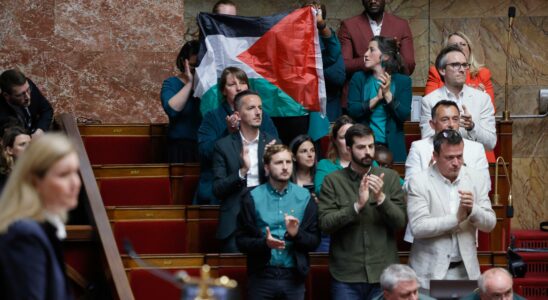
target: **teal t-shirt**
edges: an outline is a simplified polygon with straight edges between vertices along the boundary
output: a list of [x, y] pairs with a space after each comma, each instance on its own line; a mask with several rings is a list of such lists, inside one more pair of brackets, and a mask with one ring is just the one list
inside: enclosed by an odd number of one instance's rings
[[[373, 109], [371, 115], [370, 123], [369, 125], [374, 133], [375, 137], [375, 142], [386, 143], [386, 124], [388, 117], [384, 108], [385, 105], [387, 105], [386, 100], [382, 99], [377, 104]], [[369, 76], [366, 81], [364, 88], [363, 94], [366, 99], [372, 99], [377, 96], [380, 86], [380, 80], [379, 80], [373, 76]], [[395, 92], [395, 86], [392, 81], [390, 88], [393, 95]]]

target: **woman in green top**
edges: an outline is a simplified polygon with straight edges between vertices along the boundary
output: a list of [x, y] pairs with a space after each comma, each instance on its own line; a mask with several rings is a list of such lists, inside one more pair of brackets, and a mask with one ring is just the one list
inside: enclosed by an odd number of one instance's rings
[[404, 162], [406, 158], [406, 151], [403, 127], [410, 114], [412, 97], [411, 80], [409, 76], [403, 75], [403, 65], [396, 40], [380, 36], [376, 36], [370, 41], [368, 49], [364, 55], [364, 64], [366, 71], [359, 71], [353, 75], [349, 85], [348, 100], [348, 112], [356, 121], [370, 126], [374, 133], [376, 143], [386, 145], [393, 153], [395, 162]]

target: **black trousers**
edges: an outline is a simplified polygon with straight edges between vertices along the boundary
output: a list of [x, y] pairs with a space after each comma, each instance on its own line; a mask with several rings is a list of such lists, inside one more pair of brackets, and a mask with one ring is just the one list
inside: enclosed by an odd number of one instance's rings
[[267, 267], [265, 270], [257, 274], [250, 275], [248, 279], [248, 298], [251, 300], [300, 300], [304, 300], [305, 292], [305, 281], [303, 277], [298, 275], [295, 269], [272, 267]]

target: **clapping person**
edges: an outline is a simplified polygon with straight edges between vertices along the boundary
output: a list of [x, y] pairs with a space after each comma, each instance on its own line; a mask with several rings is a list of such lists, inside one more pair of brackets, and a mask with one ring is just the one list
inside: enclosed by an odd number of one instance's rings
[[364, 55], [364, 64], [366, 71], [358, 71], [353, 75], [349, 85], [348, 102], [348, 112], [357, 122], [367, 125], [373, 130], [376, 144], [385, 144], [393, 152], [394, 162], [404, 162], [406, 158], [406, 152], [403, 125], [410, 115], [412, 94], [410, 77], [403, 74], [403, 66], [396, 40], [376, 35], [370, 42], [367, 50]]
[[27, 150], [19, 159], [7, 183], [0, 200], [0, 299], [54, 299], [59, 300], [72, 299], [63, 261], [61, 239], [66, 238], [65, 222], [68, 211], [77, 206], [81, 182], [78, 172], [79, 168], [79, 159], [73, 146], [66, 137], [58, 134], [46, 134], [32, 143]]

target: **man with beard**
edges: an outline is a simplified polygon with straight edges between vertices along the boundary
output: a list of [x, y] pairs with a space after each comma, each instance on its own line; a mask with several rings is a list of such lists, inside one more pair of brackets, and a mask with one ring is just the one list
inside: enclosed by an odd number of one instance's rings
[[239, 252], [235, 242], [234, 233], [236, 229], [236, 219], [240, 209], [241, 196], [248, 190], [265, 182], [265, 177], [262, 159], [265, 147], [274, 143], [276, 139], [267, 133], [260, 130], [263, 114], [261, 97], [255, 92], [248, 90], [238, 93], [235, 97], [234, 102], [235, 114], [239, 122], [239, 130], [217, 141], [214, 146], [212, 168], [214, 177], [213, 182], [213, 193], [220, 201], [220, 212], [217, 238], [221, 240], [221, 253]]
[[[399, 52], [403, 60], [406, 75], [411, 75], [415, 67], [413, 40], [412, 34], [409, 25], [407, 21], [389, 13], [385, 12], [385, 0], [361, 0], [365, 10], [361, 14], [342, 21], [338, 34], [341, 45], [341, 49], [347, 74], [346, 78], [351, 79], [353, 73], [359, 70], [366, 70], [363, 61], [363, 57], [369, 46], [369, 43], [373, 37], [378, 35], [397, 39], [400, 45]], [[346, 107], [346, 101], [348, 86], [347, 83], [343, 90], [343, 107]]]
[[463, 166], [463, 154], [464, 144], [461, 136], [456, 130], [444, 130], [435, 135], [433, 142], [434, 146], [433, 158], [437, 162], [425, 170], [411, 177], [408, 185], [407, 212], [409, 219], [409, 223], [414, 239], [409, 258], [409, 264], [416, 272], [421, 286], [425, 291], [429, 289], [430, 280], [478, 279], [480, 271], [476, 250], [476, 231], [490, 232], [496, 226], [496, 217], [491, 205], [488, 193], [490, 187], [484, 176], [477, 171]]
[[451, 45], [442, 49], [436, 58], [435, 65], [445, 84], [444, 86], [437, 89], [422, 98], [421, 103], [421, 114], [420, 119], [421, 137], [424, 139], [434, 135], [434, 130], [429, 123], [432, 118], [431, 114], [431, 110], [438, 101], [445, 100], [449, 100], [457, 103], [460, 111], [459, 131], [462, 137], [482, 144], [486, 150], [493, 150], [497, 141], [494, 108], [488, 94], [471, 87], [465, 85], [466, 77], [466, 72], [470, 67], [465, 55], [457, 45]]
[[236, 236], [238, 246], [242, 253], [247, 253], [248, 287], [248, 299], [304, 299], [305, 291], [305, 279], [309, 269], [308, 253], [318, 246], [320, 239], [320, 234], [317, 224], [317, 207], [315, 203], [310, 197], [308, 190], [290, 182], [293, 166], [293, 155], [286, 145], [277, 144], [266, 148], [264, 156], [264, 165], [265, 171], [268, 176], [268, 182], [257, 187], [245, 195], [240, 213], [238, 217], [238, 230]]
[[329, 259], [329, 268], [332, 278], [332, 299], [370, 299], [381, 293], [379, 279], [383, 270], [391, 264], [399, 262], [395, 237], [395, 232], [405, 226], [406, 222], [404, 196], [398, 174], [392, 170], [372, 166], [375, 149], [373, 132], [368, 126], [357, 124], [349, 128], [345, 135], [346, 146], [351, 154], [351, 161], [348, 167], [330, 174], [324, 180], [319, 199], [319, 221], [320, 229], [331, 236]]
[[49, 129], [53, 119], [53, 110], [49, 102], [42, 94], [36, 85], [20, 71], [15, 69], [4, 71], [0, 76], [0, 87], [1, 91], [0, 100], [0, 124], [2, 127], [12, 119], [17, 119], [20, 126], [26, 129], [31, 135], [34, 138], [41, 135]]

